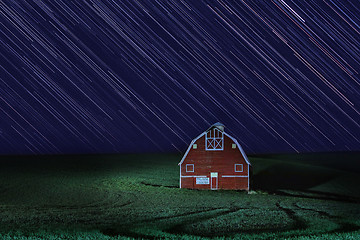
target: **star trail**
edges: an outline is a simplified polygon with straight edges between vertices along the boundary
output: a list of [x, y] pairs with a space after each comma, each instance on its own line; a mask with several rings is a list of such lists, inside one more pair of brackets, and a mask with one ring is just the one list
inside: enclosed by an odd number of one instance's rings
[[198, 1], [188, 0], [148, 1], [93, 1], [89, 0], [69, 1], [54, 0], [48, 1], [0, 1], [0, 154], [58, 154], [81, 153], [158, 152], [184, 151], [191, 140], [215, 122], [222, 122], [226, 126], [225, 131], [237, 138], [247, 153], [342, 151], [360, 151], [360, 48], [360, 5], [359, 1], [304, 1], [275, 0], [267, 1]]

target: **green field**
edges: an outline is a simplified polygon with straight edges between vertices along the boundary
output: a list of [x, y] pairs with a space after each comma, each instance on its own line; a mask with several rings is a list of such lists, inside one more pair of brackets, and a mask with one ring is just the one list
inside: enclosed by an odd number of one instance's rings
[[160, 238], [197, 239], [217, 238], [254, 239], [360, 239], [360, 153], [331, 153], [327, 154], [273, 155], [249, 156], [253, 168], [253, 190], [248, 193], [244, 191], [221, 191], [179, 189], [179, 169], [177, 165], [182, 156], [174, 154], [152, 155], [105, 155], [0, 157], [0, 239], [116, 239], [133, 238], [156, 239]]

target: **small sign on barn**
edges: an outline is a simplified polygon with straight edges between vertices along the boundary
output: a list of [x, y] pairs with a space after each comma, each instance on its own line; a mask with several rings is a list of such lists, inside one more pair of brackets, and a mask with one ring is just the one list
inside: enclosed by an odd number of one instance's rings
[[180, 166], [180, 188], [201, 189], [209, 189], [213, 190], [220, 189], [232, 189], [249, 190], [250, 186], [250, 179], [251, 165], [245, 153], [235, 138], [224, 132], [224, 125], [220, 123], [215, 123], [207, 130], [194, 139], [191, 143], [182, 159], [178, 165]]
[[196, 184], [209, 184], [209, 178], [207, 177], [196, 177]]

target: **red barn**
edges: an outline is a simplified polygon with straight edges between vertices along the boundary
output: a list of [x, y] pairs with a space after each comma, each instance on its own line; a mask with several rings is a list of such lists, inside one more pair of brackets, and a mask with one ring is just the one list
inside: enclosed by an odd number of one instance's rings
[[213, 190], [220, 189], [234, 189], [249, 190], [251, 165], [245, 153], [235, 138], [224, 132], [224, 125], [220, 123], [215, 123], [207, 130], [194, 139], [191, 143], [182, 159], [178, 165], [180, 166], [180, 188], [201, 189], [209, 189]]

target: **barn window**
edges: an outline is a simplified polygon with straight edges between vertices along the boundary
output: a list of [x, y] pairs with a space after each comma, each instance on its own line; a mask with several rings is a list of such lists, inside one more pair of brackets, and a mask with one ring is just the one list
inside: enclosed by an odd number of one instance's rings
[[194, 164], [186, 164], [186, 172], [194, 172]]
[[243, 172], [243, 164], [235, 164], [235, 172]]
[[206, 150], [223, 150], [223, 132], [221, 131], [217, 128], [213, 128], [206, 133]]
[[193, 144], [193, 149], [197, 149], [197, 144]]
[[233, 150], [234, 149], [236, 148], [236, 144], [233, 143], [232, 146]]

